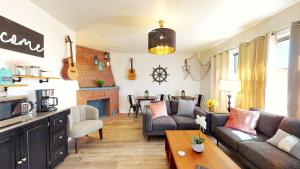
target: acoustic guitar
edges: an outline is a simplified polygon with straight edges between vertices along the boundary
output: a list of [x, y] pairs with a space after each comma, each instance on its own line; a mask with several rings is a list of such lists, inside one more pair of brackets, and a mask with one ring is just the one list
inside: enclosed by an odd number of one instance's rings
[[72, 42], [70, 36], [66, 36], [65, 41], [67, 43], [69, 43], [70, 47], [70, 51], [71, 57], [65, 58], [63, 61], [64, 65], [62, 71], [62, 73], [63, 79], [68, 80], [77, 80], [78, 78], [78, 73], [77, 69], [76, 64], [74, 61], [72, 46]]
[[133, 58], [130, 58], [131, 67], [128, 72], [128, 79], [131, 80], [135, 80], [136, 78], [135, 69], [133, 69]]

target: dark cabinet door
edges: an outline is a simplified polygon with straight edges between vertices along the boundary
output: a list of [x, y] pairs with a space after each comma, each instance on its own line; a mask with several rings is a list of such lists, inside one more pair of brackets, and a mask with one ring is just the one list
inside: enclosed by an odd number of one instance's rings
[[17, 164], [17, 152], [18, 150], [16, 149], [17, 145], [17, 137], [15, 133], [11, 133], [7, 135], [0, 135], [0, 169], [19, 169], [20, 165]]
[[48, 169], [49, 163], [48, 164], [49, 159], [48, 136], [49, 138], [48, 120], [46, 119], [32, 124], [31, 125], [24, 128], [24, 131], [21, 137], [20, 144], [21, 142], [20, 152], [21, 160], [23, 161], [22, 165], [22, 169]]

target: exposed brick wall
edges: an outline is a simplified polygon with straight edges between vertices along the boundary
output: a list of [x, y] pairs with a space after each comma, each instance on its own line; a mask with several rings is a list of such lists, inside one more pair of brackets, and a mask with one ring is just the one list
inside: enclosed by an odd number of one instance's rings
[[77, 104], [80, 105], [84, 105], [88, 103], [86, 102], [90, 100], [109, 99], [108, 104], [107, 102], [108, 106], [107, 115], [111, 116], [114, 113], [112, 112], [118, 113], [119, 111], [119, 89], [117, 88], [112, 88], [114, 89], [104, 90], [78, 90], [77, 93]]
[[111, 66], [107, 67], [103, 70], [102, 71], [98, 70], [98, 66], [94, 64], [94, 58], [97, 54], [98, 56], [99, 61], [105, 62], [103, 55], [104, 51], [101, 51], [80, 46], [76, 46], [76, 60], [79, 76], [78, 80], [79, 86], [80, 88], [91, 87], [97, 87], [96, 80], [100, 79], [105, 81], [104, 86], [114, 86], [115, 84], [114, 78], [112, 73]]

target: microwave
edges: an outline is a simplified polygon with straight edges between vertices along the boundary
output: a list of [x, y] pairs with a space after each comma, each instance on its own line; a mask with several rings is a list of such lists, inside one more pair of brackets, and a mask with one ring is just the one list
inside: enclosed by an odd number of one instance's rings
[[15, 97], [10, 97], [0, 98], [0, 128], [14, 124], [19, 122], [26, 121], [28, 118], [28, 114], [33, 108], [33, 103], [28, 101], [27, 97], [23, 96], [19, 96]]

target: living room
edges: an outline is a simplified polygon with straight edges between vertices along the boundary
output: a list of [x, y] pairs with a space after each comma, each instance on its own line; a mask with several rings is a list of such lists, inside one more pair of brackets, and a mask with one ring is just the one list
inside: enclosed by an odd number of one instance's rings
[[107, 169], [138, 168], [164, 169], [169, 168], [187, 169], [192, 168], [268, 168], [272, 169], [283, 168], [300, 169], [300, 117], [299, 106], [300, 4], [299, 0], [262, 0], [242, 1], [232, 0], [216, 1], [191, 1], [169, 0], [145, 2], [134, 0], [99, 1], [93, 0], [87, 2], [62, 0], [1, 0], [0, 15], [0, 152], [0, 169], [34, 169], [103, 168]]

